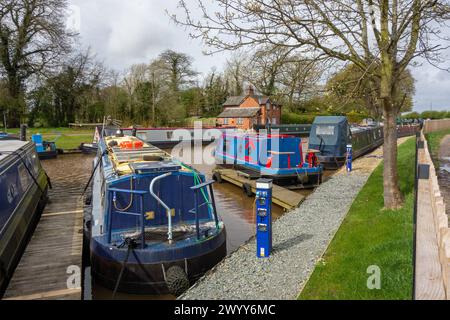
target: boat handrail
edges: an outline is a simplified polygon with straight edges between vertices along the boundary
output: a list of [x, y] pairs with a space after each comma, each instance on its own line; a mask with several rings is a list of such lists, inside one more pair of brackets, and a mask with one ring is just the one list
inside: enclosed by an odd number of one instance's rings
[[[198, 213], [199, 207], [200, 207], [206, 203], [209, 205], [212, 205], [213, 214], [217, 230], [219, 227], [219, 222], [215, 201], [213, 188], [212, 186], [215, 182], [214, 180], [210, 180], [190, 188], [194, 193], [194, 198], [195, 206], [193, 210], [194, 210], [196, 222], [197, 239], [200, 239], [200, 235], [199, 218]], [[200, 191], [205, 188], [209, 188], [211, 202], [208, 201], [201, 205], [198, 204], [198, 195]]]
[[167, 173], [163, 174], [154, 178], [151, 182], [149, 188], [150, 193], [153, 197], [159, 203], [166, 209], [168, 220], [168, 237], [169, 243], [172, 242], [173, 237], [172, 230], [172, 218], [171, 209], [155, 194], [153, 189], [156, 182], [165, 178], [171, 175], [172, 175], [172, 171]]

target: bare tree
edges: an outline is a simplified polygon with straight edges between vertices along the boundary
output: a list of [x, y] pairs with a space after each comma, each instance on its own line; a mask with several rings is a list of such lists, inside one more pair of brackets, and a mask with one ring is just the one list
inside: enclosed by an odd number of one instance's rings
[[280, 80], [280, 77], [282, 73], [282, 69], [290, 52], [287, 48], [271, 47], [267, 48], [263, 48], [253, 55], [246, 67], [245, 79], [250, 83], [255, 86], [258, 91], [263, 94], [269, 96], [273, 96], [276, 94], [277, 84]]
[[383, 111], [384, 123], [384, 201], [386, 209], [394, 209], [400, 207], [403, 201], [398, 182], [396, 118], [400, 109], [393, 98], [397, 95], [399, 80], [404, 71], [416, 57], [421, 56], [435, 64], [439, 50], [444, 49], [442, 45], [444, 38], [440, 32], [440, 28], [445, 26], [449, 11], [448, 1], [442, 0], [276, 0], [269, 1], [257, 0], [216, 0], [218, 11], [213, 13], [207, 8], [205, 0], [198, 0], [200, 11], [199, 19], [194, 18], [194, 9], [183, 0], [179, 3], [184, 15], [180, 19], [174, 14], [173, 19], [179, 24], [193, 28], [193, 37], [202, 38], [205, 44], [217, 50], [235, 50], [244, 46], [271, 45], [296, 49], [305, 53], [321, 54], [330, 58], [353, 63], [363, 72], [379, 79], [379, 102]]
[[224, 75], [229, 88], [228, 89], [230, 95], [237, 96], [241, 95], [243, 92], [243, 86], [245, 69], [245, 65], [248, 63], [246, 55], [242, 52], [231, 57], [231, 59], [227, 60], [225, 67]]
[[161, 61], [163, 70], [165, 70], [170, 81], [171, 88], [174, 92], [178, 92], [184, 85], [188, 84], [192, 84], [193, 80], [198, 74], [197, 72], [192, 69], [193, 59], [189, 56], [183, 53], [176, 52], [171, 50], [166, 50], [159, 55], [159, 60]]
[[[49, 67], [55, 64], [59, 57], [69, 49], [69, 41], [73, 34], [66, 30], [65, 21], [67, 4], [67, 0], [1, 0], [0, 5], [0, 72], [7, 80], [9, 95], [18, 101], [24, 92], [24, 82], [32, 76], [43, 72]], [[20, 110], [12, 110], [16, 117], [20, 115]], [[18, 118], [13, 119], [16, 123]]]

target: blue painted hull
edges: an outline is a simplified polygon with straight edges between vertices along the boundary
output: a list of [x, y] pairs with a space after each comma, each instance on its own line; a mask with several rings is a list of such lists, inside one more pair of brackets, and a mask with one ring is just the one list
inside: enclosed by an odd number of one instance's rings
[[[117, 289], [121, 292], [144, 294], [166, 294], [170, 293], [165, 280], [165, 272], [170, 268], [174, 266], [178, 266], [185, 271], [191, 284], [197, 280], [226, 256], [226, 232], [224, 227], [220, 233], [204, 242], [197, 243], [184, 247], [180, 247], [167, 245], [167, 247], [161, 250], [147, 250], [135, 249], [126, 264], [124, 275]], [[95, 281], [105, 287], [113, 290], [115, 287], [125, 259], [127, 254], [127, 248], [111, 248], [99, 242], [94, 239], [91, 243], [91, 265]]]
[[[23, 146], [15, 150], [20, 156], [16, 154], [11, 154], [0, 160], [0, 297], [6, 287], [40, 216], [40, 214], [46, 203], [47, 197], [48, 180], [40, 164], [32, 143], [23, 143]], [[15, 141], [13, 145], [20, 145], [21, 141]], [[30, 170], [30, 172], [26, 171], [25, 164]], [[34, 174], [34, 181], [30, 174]], [[3, 146], [6, 152], [8, 148]]]
[[[141, 166], [149, 171], [132, 170], [118, 175], [110, 157], [105, 154], [106, 146], [103, 140], [99, 144], [99, 155], [93, 166], [101, 160], [101, 166], [94, 178], [92, 193], [92, 207], [90, 235], [90, 252], [92, 271], [95, 280], [104, 286], [113, 289], [117, 286], [119, 291], [138, 294], [157, 293], [167, 293], [169, 289], [166, 284], [165, 271], [174, 266], [178, 266], [184, 270], [191, 283], [223, 259], [226, 255], [226, 232], [223, 224], [213, 212], [211, 189], [196, 193], [192, 188], [206, 183], [204, 176], [181, 164], [166, 162], [138, 161], [136, 165]], [[173, 239], [168, 241], [168, 227], [169, 221], [166, 210], [148, 190], [153, 182], [157, 195], [171, 210], [171, 221], [173, 228]], [[170, 175], [161, 180], [157, 179], [167, 170], [169, 163], [172, 169]], [[134, 247], [130, 248], [127, 241], [133, 241]], [[152, 147], [155, 152], [162, 151]], [[117, 150], [116, 155], [121, 152]]]
[[301, 139], [298, 137], [282, 135], [266, 135], [244, 134], [232, 134], [228, 135], [223, 135], [218, 142], [215, 151], [216, 164], [224, 166], [230, 166], [250, 170], [260, 175], [261, 177], [270, 178], [277, 181], [288, 180], [294, 183], [301, 181], [306, 183], [308, 179], [315, 184], [320, 181], [324, 169], [319, 165], [312, 165], [305, 162]]

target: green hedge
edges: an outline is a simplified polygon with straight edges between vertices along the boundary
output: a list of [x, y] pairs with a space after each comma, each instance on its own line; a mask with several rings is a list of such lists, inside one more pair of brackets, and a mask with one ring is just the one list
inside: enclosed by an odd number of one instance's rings
[[325, 116], [344, 115], [348, 117], [349, 122], [354, 123], [359, 123], [369, 115], [352, 112], [345, 114], [328, 114], [324, 113], [320, 114], [315, 114], [297, 113], [286, 111], [282, 111], [282, 124], [312, 124], [317, 116]]

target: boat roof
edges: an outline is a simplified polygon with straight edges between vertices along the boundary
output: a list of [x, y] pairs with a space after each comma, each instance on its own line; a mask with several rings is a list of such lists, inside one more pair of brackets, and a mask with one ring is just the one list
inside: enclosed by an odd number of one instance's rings
[[[132, 174], [135, 170], [135, 168], [147, 163], [161, 163], [159, 164], [170, 162], [172, 159], [171, 155], [166, 152], [135, 137], [131, 136], [118, 137], [116, 136], [109, 136], [104, 138], [105, 144], [108, 146], [110, 142], [115, 141], [118, 145], [112, 147], [110, 146], [107, 148], [111, 151], [107, 154], [113, 165], [114, 169], [120, 176]], [[134, 149], [122, 149], [120, 145], [127, 142], [143, 142], [142, 148]], [[155, 161], [143, 159], [146, 156], [150, 156], [155, 157]]]
[[30, 142], [18, 140], [1, 140], [0, 145], [0, 161], [7, 157], [10, 153], [16, 151], [21, 148], [28, 144]]
[[317, 116], [314, 121], [314, 124], [338, 124], [342, 123], [347, 122], [347, 117], [343, 116]]

